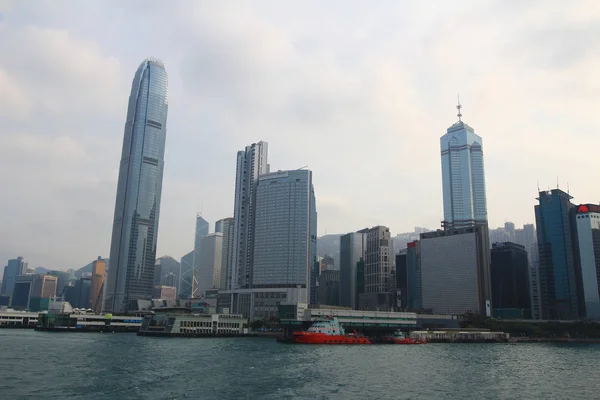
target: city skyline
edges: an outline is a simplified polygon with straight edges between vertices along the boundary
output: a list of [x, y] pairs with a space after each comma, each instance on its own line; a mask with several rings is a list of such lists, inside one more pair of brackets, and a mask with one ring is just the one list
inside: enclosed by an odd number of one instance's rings
[[[14, 188], [1, 204], [8, 212], [1, 230], [0, 260], [23, 255], [31, 265], [63, 270], [79, 267], [100, 255], [108, 256], [122, 130], [130, 73], [146, 55], [156, 55], [173, 68], [169, 148], [166, 155], [165, 183], [158, 254], [179, 258], [193, 247], [193, 214], [200, 209], [210, 222], [232, 215], [234, 170], [230, 162], [239, 148], [262, 139], [270, 143], [273, 164], [284, 170], [308, 166], [314, 173], [318, 193], [319, 233], [342, 233], [380, 224], [391, 227], [392, 236], [418, 225], [436, 229], [443, 218], [438, 140], [440, 131], [453, 122], [456, 91], [461, 93], [465, 118], [485, 139], [488, 218], [491, 228], [509, 220], [520, 226], [534, 221], [533, 207], [539, 186], [569, 188], [578, 202], [594, 202], [600, 195], [592, 183], [600, 178], [592, 151], [598, 144], [595, 89], [600, 83], [592, 68], [599, 56], [588, 43], [591, 17], [600, 13], [598, 5], [575, 5], [566, 10], [558, 4], [544, 5], [545, 15], [538, 15], [533, 4], [504, 7], [494, 3], [474, 7], [473, 1], [441, 6], [436, 11], [416, 3], [382, 3], [367, 10], [349, 2], [345, 15], [328, 27], [306, 28], [308, 21], [329, 17], [336, 9], [324, 5], [317, 14], [312, 4], [268, 7], [260, 3], [244, 11], [248, 18], [238, 22], [225, 5], [179, 3], [172, 6], [150, 5], [144, 11], [148, 18], [139, 21], [132, 5], [108, 2], [95, 6], [91, 21], [87, 5], [71, 2], [33, 7], [23, 2], [0, 2], [0, 50], [13, 56], [0, 61], [0, 115], [4, 130], [0, 138], [0, 155], [10, 168], [0, 174], [2, 187]], [[118, 24], [108, 33], [102, 20], [115, 20], [115, 7], [130, 15], [149, 40], [139, 43], [126, 24]], [[436, 24], [440, 18], [475, 20], [474, 25]], [[369, 154], [377, 154], [378, 163], [355, 163]], [[387, 196], [371, 196], [384, 185], [388, 188]], [[548, 35], [569, 31], [559, 40], [548, 40]], [[164, 37], [154, 31], [160, 20], [165, 27]], [[357, 35], [339, 35], [356, 27]], [[162, 37], [176, 38], [176, 47]], [[206, 157], [194, 157], [200, 147]], [[370, 18], [378, 18], [377, 26], [370, 25]], [[572, 76], [585, 78], [572, 84]]]

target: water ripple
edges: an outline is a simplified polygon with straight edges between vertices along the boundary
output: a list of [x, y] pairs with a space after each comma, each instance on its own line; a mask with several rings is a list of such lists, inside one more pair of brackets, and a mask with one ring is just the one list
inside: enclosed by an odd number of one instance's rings
[[184, 399], [308, 399], [312, 400], [331, 399], [579, 399], [599, 398], [600, 386], [596, 379], [600, 372], [600, 345], [500, 344], [495, 345], [431, 344], [420, 346], [299, 346], [278, 344], [272, 339], [174, 339], [144, 338], [129, 334], [66, 334], [0, 329], [0, 358], [3, 367], [0, 376], [0, 399], [119, 399], [177, 400]]

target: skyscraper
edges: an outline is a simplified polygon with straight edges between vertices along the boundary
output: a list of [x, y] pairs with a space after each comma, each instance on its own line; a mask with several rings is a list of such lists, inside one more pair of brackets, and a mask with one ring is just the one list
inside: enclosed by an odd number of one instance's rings
[[194, 257], [195, 251], [193, 250], [183, 256], [182, 256], [180, 264], [180, 276], [181, 276], [178, 288], [179, 297], [183, 299], [187, 299], [192, 296], [192, 288], [194, 275]]
[[167, 76], [163, 63], [155, 59], [147, 59], [141, 63], [135, 75], [130, 95], [125, 128], [116, 199], [110, 255], [110, 267], [108, 272], [103, 311], [118, 313], [127, 312], [130, 301], [141, 299], [151, 299], [153, 291], [154, 265], [155, 261], [163, 174], [168, 105], [167, 96]]
[[339, 252], [340, 256], [340, 305], [357, 309], [359, 305], [359, 295], [364, 292], [364, 260], [366, 249], [366, 241], [367, 237], [365, 233], [357, 232], [343, 235], [340, 238], [340, 248]]
[[576, 255], [576, 259], [581, 279], [579, 305], [587, 319], [592, 319], [596, 320], [600, 319], [600, 209], [600, 205], [590, 204], [582, 204], [572, 210], [573, 214], [572, 216], [577, 234]]
[[220, 283], [219, 289], [225, 290], [230, 288], [231, 282], [232, 264], [233, 260], [234, 218], [225, 218], [216, 222], [215, 227], [215, 232], [219, 232], [223, 234], [221, 270]]
[[575, 233], [571, 227], [571, 212], [575, 206], [570, 202], [572, 198], [569, 194], [558, 189], [539, 192], [539, 204], [535, 206], [535, 212], [539, 253], [539, 285], [542, 308], [542, 319], [578, 319], [580, 315], [578, 302], [575, 257], [574, 253]]
[[528, 266], [527, 253], [524, 246], [510, 242], [493, 244], [491, 252], [491, 265], [492, 307], [494, 316], [502, 318], [523, 318], [527, 319], [531, 318], [531, 306], [530, 283], [529, 281], [530, 273]]
[[409, 309], [421, 309], [422, 282], [421, 281], [421, 248], [420, 241], [414, 241], [407, 244], [407, 255], [406, 259], [407, 267], [407, 287], [408, 291], [407, 296], [407, 305]]
[[487, 223], [487, 213], [484, 168], [482, 144], [482, 138], [476, 134], [473, 129], [461, 120], [462, 115], [460, 103], [457, 107], [459, 111], [458, 116], [460, 120], [447, 129], [447, 133], [440, 138], [441, 151], [444, 215], [444, 227], [448, 229], [471, 226], [477, 223]]
[[209, 226], [210, 226], [209, 222], [204, 219], [199, 213], [196, 217], [195, 233], [195, 237], [194, 248], [199, 249], [200, 247], [201, 239], [209, 234]]
[[154, 286], [168, 286], [178, 288], [179, 286], [181, 268], [181, 264], [176, 260], [172, 257], [168, 256], [164, 256], [157, 258], [155, 265]]
[[252, 283], [251, 279], [254, 247], [254, 224], [255, 202], [255, 190], [258, 177], [269, 172], [268, 155], [268, 144], [262, 141], [248, 146], [244, 150], [237, 153], [237, 162], [234, 207], [234, 228], [233, 255], [231, 289], [250, 288]]
[[256, 210], [254, 252], [254, 266], [251, 277], [253, 288], [286, 288], [301, 290], [299, 302], [308, 302], [312, 299], [316, 303], [316, 276], [312, 273], [316, 260], [316, 239], [317, 219], [314, 189], [312, 183], [312, 172], [308, 170], [294, 170], [292, 171], [281, 171], [264, 175], [259, 178], [256, 193]]
[[385, 310], [395, 306], [395, 273], [393, 244], [389, 228], [384, 226], [377, 226], [364, 229], [358, 232], [366, 234], [366, 246], [364, 262], [364, 281], [365, 289], [363, 294], [359, 295], [359, 309], [376, 309]]
[[17, 277], [15, 282], [11, 304], [14, 309], [37, 311], [47, 310], [50, 298], [56, 295], [57, 283], [58, 278], [53, 276], [34, 274], [25, 274]]
[[99, 258], [93, 262], [91, 282], [90, 301], [91, 308], [98, 313], [101, 311], [102, 301], [102, 296], [105, 276], [106, 268], [106, 263], [101, 257], [97, 257]]
[[489, 234], [486, 224], [479, 224], [475, 226], [457, 229], [449, 229], [421, 234], [420, 247], [421, 293], [422, 309], [432, 309], [434, 313], [461, 315], [467, 313], [479, 314], [483, 316], [491, 316], [491, 293], [489, 241]]
[[195, 297], [204, 297], [207, 289], [218, 288], [220, 284], [222, 253], [222, 248], [223, 234], [218, 232], [203, 236], [200, 241], [200, 252], [196, 259], [197, 267], [195, 273], [197, 284], [196, 283]]
[[178, 287], [180, 297], [186, 298], [198, 296], [197, 289], [198, 279], [197, 281], [199, 263], [201, 256], [201, 239], [209, 234], [209, 222], [204, 219], [199, 213], [196, 216], [194, 242], [194, 249], [189, 253], [182, 257], [181, 264], [180, 283]]
[[0, 294], [5, 294], [12, 295], [17, 276], [25, 274], [27, 269], [28, 263], [23, 260], [23, 257], [18, 257], [15, 259], [10, 259], [5, 267], [3, 276], [2, 285], [0, 292]]

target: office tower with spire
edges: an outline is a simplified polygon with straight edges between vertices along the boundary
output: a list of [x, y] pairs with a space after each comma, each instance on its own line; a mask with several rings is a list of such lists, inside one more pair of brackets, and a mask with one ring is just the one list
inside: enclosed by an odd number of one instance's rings
[[189, 253], [182, 257], [181, 262], [181, 273], [180, 271], [181, 280], [178, 289], [179, 296], [184, 298], [197, 297], [198, 272], [199, 262], [201, 258], [201, 239], [209, 234], [209, 222], [204, 219], [201, 214], [197, 214], [195, 224], [194, 249]]
[[440, 138], [442, 173], [444, 220], [443, 230], [420, 234], [420, 249], [421, 299], [423, 308], [433, 309], [437, 313], [459, 314], [470, 313], [491, 317], [490, 241], [487, 219], [482, 140], [473, 129], [462, 121], [460, 101], [458, 105], [458, 121], [447, 129], [447, 133]]
[[461, 107], [460, 102], [457, 107], [459, 120], [447, 129], [447, 133], [440, 138], [442, 173], [444, 221], [443, 226], [447, 229], [466, 227], [484, 223], [487, 224], [487, 212], [484, 169], [482, 138], [476, 134], [472, 127], [462, 121]]
[[268, 144], [262, 141], [248, 146], [243, 150], [237, 152], [237, 162], [234, 207], [234, 229], [231, 289], [252, 288], [252, 271], [254, 248], [254, 227], [256, 192], [256, 188], [258, 177], [269, 172], [268, 155]]
[[163, 62], [150, 58], [143, 61], [137, 70], [132, 84], [125, 127], [117, 190], [110, 255], [110, 267], [107, 275], [103, 311], [113, 313], [127, 312], [132, 301], [143, 299], [151, 299], [153, 292], [154, 269], [157, 242], [164, 162], [168, 105], [167, 94], [167, 76]]

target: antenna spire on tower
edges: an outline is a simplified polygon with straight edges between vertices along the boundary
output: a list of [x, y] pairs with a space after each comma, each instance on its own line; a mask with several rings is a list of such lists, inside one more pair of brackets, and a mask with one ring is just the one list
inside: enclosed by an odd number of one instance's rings
[[459, 119], [459, 123], [461, 121], [462, 113], [461, 114], [461, 109], [462, 107], [460, 103], [460, 98], [458, 93], [457, 96], [458, 103], [456, 107], [458, 111], [458, 113], [457, 115]]

